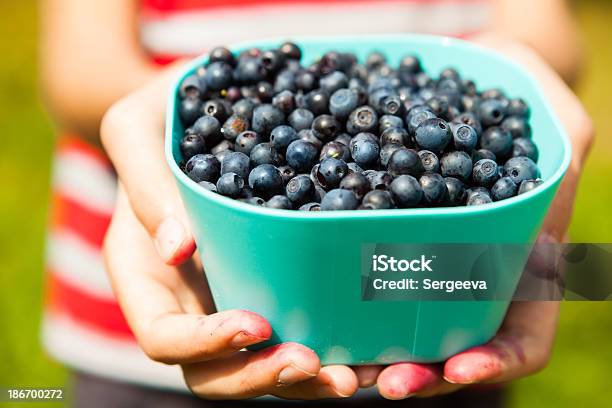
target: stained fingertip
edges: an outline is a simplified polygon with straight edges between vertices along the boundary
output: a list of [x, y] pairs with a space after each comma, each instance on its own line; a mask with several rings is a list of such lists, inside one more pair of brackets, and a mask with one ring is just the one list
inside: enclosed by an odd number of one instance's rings
[[402, 363], [390, 366], [382, 371], [378, 377], [377, 383], [380, 394], [386, 399], [395, 400], [401, 400], [422, 392], [428, 388], [436, 385], [442, 379], [438, 369], [431, 365], [423, 365], [408, 363]]
[[160, 223], [155, 232], [154, 239], [155, 246], [158, 253], [164, 262], [169, 265], [179, 265], [191, 257], [195, 251], [196, 245], [193, 237], [183, 223], [173, 215], [165, 219]]
[[502, 371], [502, 365], [500, 360], [493, 350], [487, 346], [480, 346], [452, 357], [446, 362], [444, 369], [444, 377], [446, 381], [455, 384], [471, 384], [492, 379], [500, 375]]

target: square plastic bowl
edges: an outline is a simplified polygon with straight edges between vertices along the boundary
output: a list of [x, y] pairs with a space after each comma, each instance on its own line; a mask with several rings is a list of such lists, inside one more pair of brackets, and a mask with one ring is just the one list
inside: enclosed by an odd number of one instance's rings
[[[257, 312], [270, 321], [274, 336], [265, 345], [288, 341], [302, 343], [317, 352], [324, 364], [366, 364], [404, 361], [421, 362], [441, 361], [467, 348], [487, 342], [498, 330], [510, 301], [361, 301], [360, 250], [364, 243], [533, 243], [570, 160], [571, 151], [568, 139], [537, 83], [522, 67], [494, 52], [463, 41], [440, 37], [413, 35], [390, 35], [385, 36], [321, 37], [293, 38], [302, 47], [304, 63], [311, 63], [328, 50], [353, 51], [361, 61], [372, 51], [382, 51], [393, 65], [408, 53], [421, 57], [425, 71], [433, 75], [450, 66], [457, 68], [463, 77], [475, 79], [479, 89], [500, 88], [510, 96], [525, 98], [532, 110], [533, 137], [541, 152], [539, 164], [544, 183], [534, 191], [503, 201], [478, 207], [326, 212], [316, 213], [270, 209], [249, 205], [205, 190], [189, 179], [176, 165], [183, 159], [178, 146], [184, 130], [177, 112], [179, 82], [208, 60], [206, 54], [189, 63], [171, 91], [167, 113], [165, 150], [168, 164], [175, 177], [191, 222], [211, 290], [218, 310], [245, 309]], [[241, 44], [230, 48], [236, 52], [255, 46], [265, 49], [279, 46], [281, 39]], [[527, 259], [499, 271], [517, 282]]]

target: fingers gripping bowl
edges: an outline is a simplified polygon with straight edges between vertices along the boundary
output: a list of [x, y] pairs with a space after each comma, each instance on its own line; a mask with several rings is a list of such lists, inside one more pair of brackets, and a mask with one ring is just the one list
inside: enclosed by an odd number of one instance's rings
[[[452, 65], [465, 77], [474, 78], [480, 88], [499, 88], [512, 97], [521, 97], [530, 105], [533, 137], [540, 150], [539, 166], [543, 183], [534, 190], [506, 200], [475, 207], [424, 208], [381, 210], [315, 212], [279, 210], [251, 205], [206, 190], [187, 177], [178, 165], [184, 160], [179, 145], [185, 131], [179, 116], [179, 84], [208, 59], [203, 56], [189, 63], [169, 95], [166, 126], [166, 159], [175, 177], [190, 219], [216, 305], [219, 310], [245, 309], [257, 312], [269, 320], [273, 328], [273, 338], [264, 345], [293, 340], [310, 347], [320, 355], [323, 364], [367, 364], [403, 361], [424, 362], [441, 361], [462, 350], [488, 341], [498, 329], [509, 305], [509, 301], [452, 301], [365, 302], [361, 300], [360, 261], [362, 243], [526, 243], [534, 240], [570, 161], [571, 151], [568, 139], [537, 83], [522, 67], [493, 52], [462, 41], [439, 37], [413, 35], [295, 38], [302, 49], [302, 62], [310, 63], [329, 50], [351, 51], [362, 61], [371, 51], [381, 51], [393, 65], [407, 54], [418, 55], [427, 73], [437, 73]], [[518, 281], [526, 258], [499, 271]], [[277, 47], [282, 41], [271, 40], [232, 47], [233, 52], [256, 46], [265, 49]]]

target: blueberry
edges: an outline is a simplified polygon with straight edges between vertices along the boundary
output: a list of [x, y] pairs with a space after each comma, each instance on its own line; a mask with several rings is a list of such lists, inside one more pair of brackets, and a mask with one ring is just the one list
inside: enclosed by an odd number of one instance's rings
[[383, 146], [380, 150], [380, 162], [383, 167], [387, 167], [388, 165], [389, 159], [394, 152], [400, 149], [405, 149], [405, 147], [401, 145], [397, 144], [388, 143]]
[[415, 135], [417, 129], [421, 124], [427, 120], [436, 118], [435, 114], [429, 110], [422, 110], [420, 109], [416, 111], [411, 111], [406, 118], [406, 125], [410, 134]]
[[491, 88], [486, 90], [481, 93], [481, 97], [484, 99], [500, 99], [504, 97], [504, 92], [499, 89], [495, 88]]
[[494, 153], [489, 150], [484, 149], [480, 149], [473, 152], [472, 153], [472, 161], [475, 163], [483, 159], [489, 159], [494, 161], [498, 161]]
[[513, 148], [512, 157], [525, 156], [530, 158], [535, 162], [537, 162], [539, 157], [539, 152], [537, 147], [532, 139], [526, 138], [517, 138], [513, 140]]
[[266, 81], [261, 81], [257, 83], [255, 89], [255, 93], [258, 100], [263, 103], [268, 103], [272, 101], [272, 98], [274, 95], [273, 85]]
[[202, 111], [205, 115], [214, 117], [221, 123], [225, 122], [231, 114], [231, 106], [227, 106], [228, 101], [222, 100], [209, 100], [204, 103], [202, 107]]
[[329, 101], [329, 109], [332, 115], [339, 119], [346, 119], [350, 114], [357, 106], [358, 102], [359, 102], [357, 93], [351, 89], [343, 88], [335, 91], [332, 95]]
[[502, 177], [495, 183], [491, 189], [491, 195], [494, 201], [498, 201], [510, 198], [517, 195], [518, 187], [510, 177]]
[[232, 107], [234, 114], [241, 116], [250, 120], [252, 117], [253, 111], [255, 107], [255, 103], [249, 99], [243, 98], [234, 103]]
[[471, 157], [466, 153], [462, 151], [453, 151], [444, 155], [440, 161], [441, 174], [445, 177], [455, 177], [464, 180], [468, 180], [472, 174], [473, 164]]
[[409, 175], [403, 175], [394, 179], [390, 185], [389, 189], [392, 195], [394, 203], [401, 208], [412, 208], [418, 206], [423, 197], [423, 191], [417, 179]]
[[322, 149], [323, 145], [323, 142], [315, 136], [313, 131], [311, 130], [313, 129], [303, 129], [298, 132], [299, 139], [310, 143], [318, 150]]
[[185, 172], [190, 178], [196, 182], [204, 181], [208, 181], [212, 182], [216, 181], [220, 173], [220, 163], [214, 155], [210, 154], [197, 154], [187, 161], [185, 168]]
[[189, 97], [181, 100], [179, 108], [179, 115], [182, 121], [185, 126], [189, 126], [194, 123], [201, 114], [202, 103], [198, 97]]
[[432, 112], [438, 117], [445, 117], [449, 109], [449, 105], [447, 101], [438, 95], [435, 95], [429, 98], [426, 98], [426, 104], [430, 107]]
[[447, 203], [451, 206], [459, 206], [465, 204], [467, 195], [464, 183], [460, 180], [456, 178], [452, 177], [445, 177], [444, 180], [447, 188], [448, 194]]
[[197, 75], [193, 74], [186, 77], [181, 83], [179, 87], [179, 93], [181, 98], [192, 98], [197, 99], [202, 97], [206, 91], [206, 87], [204, 83], [199, 79]]
[[315, 194], [315, 184], [311, 180], [308, 175], [298, 175], [293, 178], [287, 183], [286, 190], [286, 194], [289, 200], [299, 206], [306, 203], [313, 201]]
[[325, 144], [322, 148], [320, 153], [319, 160], [321, 161], [328, 157], [342, 160], [346, 163], [350, 158], [350, 153], [348, 147], [340, 142], [336, 141], [332, 141]]
[[399, 67], [399, 71], [407, 72], [412, 74], [416, 74], [422, 71], [420, 60], [415, 56], [404, 56], [400, 62]]
[[490, 197], [490, 191], [488, 188], [480, 186], [474, 186], [476, 187], [471, 187], [466, 189], [466, 196], [468, 199], [475, 195], [479, 194], [484, 195], [489, 195]]
[[250, 173], [248, 179], [249, 185], [253, 190], [254, 194], [263, 198], [269, 198], [275, 195], [283, 193], [283, 181], [279, 170], [274, 166], [270, 164], [263, 164], [254, 168]]
[[354, 143], [351, 142], [352, 146], [351, 151], [351, 156], [356, 163], [360, 166], [364, 168], [370, 168], [374, 166], [378, 163], [380, 150], [379, 145], [375, 142], [365, 139], [361, 139], [363, 140], [358, 140]]
[[337, 189], [329, 191], [322, 200], [321, 205], [321, 211], [340, 210], [353, 210], [358, 207], [359, 203], [352, 191], [341, 189]]
[[527, 157], [521, 156], [517, 157], [513, 157], [507, 161], [504, 167], [504, 174], [509, 177], [519, 186], [523, 181], [537, 179], [540, 177], [540, 171], [534, 161]]
[[242, 180], [247, 180], [250, 170], [250, 161], [249, 157], [245, 154], [240, 152], [229, 152], [223, 159], [221, 162], [220, 171], [221, 175], [229, 173], [234, 173], [238, 175], [244, 179]]
[[279, 209], [291, 210], [293, 207], [291, 202], [286, 196], [282, 195], [275, 195], [266, 202], [265, 207]]
[[265, 143], [261, 143], [253, 147], [250, 153], [250, 163], [253, 168], [263, 164], [270, 164], [277, 165], [281, 162], [278, 154], [272, 143]]
[[354, 172], [345, 176], [341, 181], [339, 187], [343, 189], [349, 190], [353, 192], [358, 200], [362, 200], [363, 198], [371, 189], [369, 180], [362, 174]]
[[312, 123], [311, 128], [315, 137], [316, 137], [323, 142], [331, 141], [341, 130], [341, 125], [336, 118], [330, 115], [324, 114], [316, 117]]
[[464, 124], [472, 127], [476, 132], [479, 136], [482, 132], [482, 126], [480, 122], [473, 113], [469, 112], [465, 112], [454, 118], [453, 122], [457, 124]]
[[481, 205], [488, 204], [493, 202], [492, 198], [489, 194], [479, 193], [475, 193], [468, 198], [467, 202], [467, 206], [476, 206]]
[[497, 159], [503, 160], [511, 156], [513, 148], [513, 140], [511, 135], [506, 131], [498, 127], [491, 127], [484, 132], [480, 141], [480, 147], [483, 149], [489, 150], [494, 153]]
[[409, 144], [410, 138], [407, 131], [402, 128], [393, 128], [393, 127], [385, 130], [381, 135], [381, 145], [392, 144], [396, 144], [406, 146]]
[[402, 113], [403, 103], [398, 95], [389, 95], [381, 102], [380, 106], [381, 110], [384, 115], [398, 115]]
[[425, 172], [431, 172], [440, 173], [440, 164], [438, 156], [434, 153], [430, 151], [426, 150], [420, 150], [418, 154]]
[[215, 184], [208, 181], [201, 181], [197, 184], [201, 187], [205, 189], [213, 192], [217, 192], [217, 189]]
[[230, 50], [224, 47], [215, 47], [210, 51], [209, 56], [209, 63], [220, 62], [226, 63], [231, 66], [234, 66], [236, 62], [234, 56]]
[[340, 182], [348, 173], [348, 168], [346, 163], [342, 160], [331, 158], [325, 158], [320, 164], [316, 176], [320, 185], [326, 189], [336, 188]]
[[443, 120], [438, 118], [429, 119], [421, 123], [417, 128], [415, 134], [415, 140], [420, 149], [425, 150], [429, 150], [437, 153], [443, 151], [451, 140], [452, 136], [449, 124]]
[[434, 173], [425, 173], [420, 177], [419, 182], [423, 191], [423, 199], [428, 206], [437, 206], [442, 204], [448, 200], [448, 192], [444, 178], [440, 174]]
[[321, 78], [319, 84], [322, 90], [326, 92], [331, 95], [339, 89], [348, 87], [348, 77], [342, 72], [338, 71], [334, 71], [326, 75]]
[[389, 186], [393, 180], [393, 176], [391, 176], [387, 171], [368, 170], [363, 173], [370, 183], [370, 188], [373, 190], [379, 189], [380, 190], [388, 190]]
[[298, 108], [291, 113], [288, 118], [289, 124], [297, 131], [310, 128], [314, 119], [314, 114], [310, 111], [306, 109], [302, 108]]
[[350, 135], [346, 133], [341, 133], [340, 135], [336, 136], [337, 137], [333, 140], [339, 142], [345, 145], [345, 146], [349, 146], [350, 142], [352, 138], [351, 135]]
[[303, 106], [298, 106], [308, 109], [316, 115], [320, 115], [328, 113], [328, 108], [329, 98], [328, 94], [324, 91], [320, 89], [316, 89], [311, 91], [303, 96], [302, 101]]
[[268, 75], [277, 73], [283, 66], [285, 59], [283, 54], [277, 50], [268, 50], [263, 52], [260, 58], [261, 63], [265, 70]]
[[289, 42], [284, 42], [279, 48], [280, 53], [287, 59], [297, 60], [299, 61], [300, 60], [302, 55], [301, 50], [295, 43]]
[[284, 152], [290, 143], [294, 141], [299, 139], [298, 135], [295, 129], [289, 126], [282, 125], [273, 129], [270, 136], [270, 141], [276, 149], [281, 152]]
[[213, 145], [221, 139], [221, 126], [219, 121], [215, 117], [209, 116], [202, 116], [193, 124], [192, 128], [192, 132], [202, 137], [205, 142], [208, 142], [209, 145]]
[[293, 168], [287, 165], [279, 167], [279, 170], [283, 179], [283, 183], [286, 184], [294, 177], [295, 177], [297, 173], [296, 172]]
[[464, 109], [465, 113], [476, 113], [478, 110], [479, 106], [481, 102], [481, 98], [479, 96], [475, 95], [466, 95], [464, 94], [461, 98], [461, 103]]
[[382, 135], [382, 133], [389, 128], [404, 128], [404, 124], [402, 119], [400, 117], [392, 115], [382, 115], [379, 120], [379, 131]]
[[452, 126], [452, 129], [454, 145], [456, 149], [468, 152], [472, 152], [475, 148], [478, 142], [478, 136], [476, 130], [468, 125], [463, 124], [459, 125]]
[[318, 79], [314, 73], [306, 70], [304, 70], [297, 73], [295, 77], [295, 83], [297, 88], [305, 92], [309, 92], [315, 89], [318, 85]]
[[372, 70], [380, 67], [386, 63], [386, 59], [384, 55], [380, 52], [375, 51], [375, 52], [370, 53], [366, 59], [365, 64], [368, 69]]
[[320, 204], [316, 202], [311, 202], [313, 203], [308, 203], [303, 205], [300, 207], [299, 208], [300, 211], [321, 211], [321, 206]]
[[348, 145], [351, 150], [353, 149], [356, 143], [365, 140], [369, 141], [373, 143], [378, 144], [379, 140], [374, 134], [366, 132], [363, 132], [358, 134], [351, 138]]
[[235, 103], [242, 99], [243, 96], [240, 88], [236, 86], [230, 86], [226, 91], [225, 97], [229, 102], [234, 103]]
[[239, 59], [238, 63], [234, 72], [234, 76], [235, 80], [241, 83], [246, 84], [252, 84], [264, 79], [266, 74], [266, 70], [262, 63], [261, 58], [251, 57], [245, 57]]
[[[482, 101], [478, 107], [478, 115], [483, 126], [487, 127], [499, 125], [503, 121], [505, 114], [505, 108], [502, 102], [498, 99], [489, 99]], [[482, 98], [485, 98], [484, 93]]]
[[488, 159], [484, 159], [475, 163], [473, 168], [472, 177], [473, 180], [476, 185], [481, 186], [490, 187], [497, 181], [499, 177], [499, 173], [497, 164], [492, 160]]
[[220, 90], [225, 89], [230, 86], [232, 82], [233, 72], [232, 67], [228, 64], [224, 62], [219, 61], [211, 63], [206, 69], [205, 80], [207, 85], [209, 89], [216, 91]]
[[291, 113], [295, 108], [295, 96], [292, 92], [288, 90], [284, 90], [274, 96], [272, 100], [272, 104], [279, 109], [285, 114]]
[[355, 135], [362, 132], [372, 132], [377, 128], [378, 124], [378, 116], [374, 110], [369, 106], [361, 106], [352, 111], [350, 114], [346, 125], [347, 131], [350, 134]]
[[315, 195], [314, 202], [316, 202], [320, 203], [325, 195], [327, 194], [326, 190], [322, 187], [318, 185], [315, 182]]
[[222, 195], [234, 198], [239, 197], [242, 193], [244, 186], [244, 179], [236, 173], [229, 172], [222, 175], [217, 181], [216, 185], [218, 193]]
[[204, 153], [206, 148], [204, 139], [200, 136], [196, 134], [187, 134], [182, 138], [179, 146], [184, 160], [188, 160], [195, 155]]
[[530, 114], [529, 108], [525, 101], [519, 98], [514, 99], [510, 99], [507, 109], [508, 116], [509, 115], [515, 116], [523, 118], [529, 118]]
[[513, 139], [520, 138], [528, 138], [532, 136], [532, 131], [527, 119], [521, 117], [515, 116], [508, 116], [501, 124], [501, 128], [510, 133]]
[[240, 134], [236, 139], [235, 146], [235, 151], [243, 153], [249, 155], [252, 149], [257, 145], [263, 142], [263, 140], [259, 134], [253, 131], [245, 131]]
[[251, 205], [258, 206], [262, 207], [265, 206], [265, 200], [259, 197], [248, 197], [250, 198], [245, 198], [239, 199], [239, 201], [244, 202]]
[[288, 69], [285, 69], [279, 73], [274, 81], [273, 89], [275, 94], [281, 93], [288, 90], [292, 94], [297, 91], [297, 88], [295, 82], [296, 73]]
[[410, 175], [418, 177], [425, 171], [421, 159], [416, 151], [409, 149], [399, 149], [393, 153], [389, 159], [388, 166], [388, 170], [391, 175], [395, 177], [402, 175]]
[[394, 208], [394, 204], [392, 195], [389, 191], [381, 190], [374, 190], [367, 193], [363, 198], [361, 209], [365, 209], [378, 210]]
[[540, 179], [537, 179], [533, 180], [524, 180], [522, 181], [518, 190], [518, 194], [522, 194], [530, 191], [534, 189], [543, 183], [544, 182]]
[[317, 161], [318, 152], [316, 147], [311, 143], [301, 140], [294, 141], [288, 146], [286, 154], [286, 160], [288, 164], [299, 172], [308, 172]]
[[222, 128], [221, 132], [226, 140], [236, 140], [237, 136], [244, 131], [248, 130], [249, 126], [249, 122], [246, 118], [234, 114], [227, 119]]
[[273, 105], [268, 104], [264, 104], [256, 107], [253, 112], [252, 123], [252, 129], [256, 132], [267, 136], [274, 128], [284, 123], [284, 115], [282, 111]]

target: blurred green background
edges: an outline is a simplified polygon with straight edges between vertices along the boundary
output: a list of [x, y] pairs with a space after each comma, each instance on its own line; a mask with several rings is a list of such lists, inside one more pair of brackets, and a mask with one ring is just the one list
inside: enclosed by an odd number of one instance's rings
[[[53, 143], [53, 130], [39, 103], [36, 91], [36, 2], [31, 0], [0, 2], [0, 186], [0, 331], [0, 386], [60, 386], [67, 380], [66, 371], [47, 357], [40, 348], [38, 331], [42, 281], [43, 249], [48, 202], [50, 155]], [[612, 356], [612, 303], [563, 303], [557, 342], [551, 364], [541, 373], [513, 384], [511, 398], [513, 406], [570, 407], [579, 406], [606, 406], [612, 401], [610, 371]], [[598, 137], [579, 191], [575, 215], [571, 230], [572, 238], [579, 242], [612, 242], [612, 217], [610, 213], [612, 198], [612, 122], [610, 118], [612, 87], [612, 1], [581, 0], [576, 4], [587, 53], [587, 65], [577, 91], [595, 121]]]

